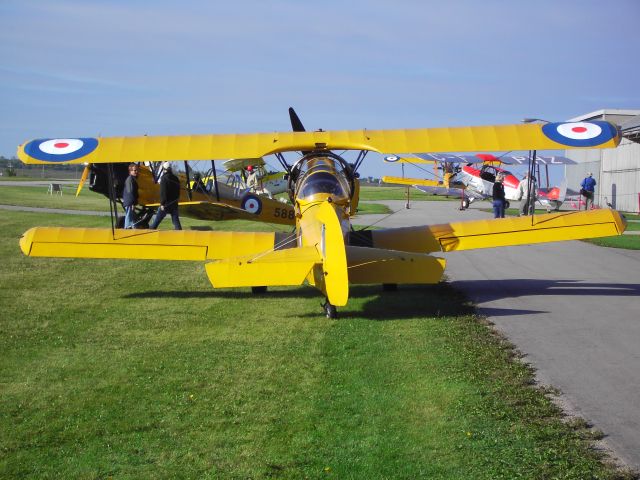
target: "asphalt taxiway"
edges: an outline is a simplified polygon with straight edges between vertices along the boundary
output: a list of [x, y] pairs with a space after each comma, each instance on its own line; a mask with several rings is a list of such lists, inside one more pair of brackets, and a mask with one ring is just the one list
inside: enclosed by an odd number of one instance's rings
[[[579, 241], [454, 252], [442, 255], [447, 259], [446, 275], [453, 286], [462, 291], [477, 305], [479, 312], [487, 317], [518, 349], [535, 368], [539, 382], [561, 390], [560, 400], [568, 413], [579, 415], [605, 434], [605, 443], [618, 458], [633, 468], [640, 469], [640, 251], [606, 248]], [[490, 218], [491, 214], [477, 207], [460, 212], [455, 202], [412, 202], [407, 210], [403, 201], [384, 202], [396, 213], [385, 218], [381, 215], [364, 216], [353, 222], [362, 225], [377, 222], [377, 226], [388, 227], [440, 223], [485, 218]], [[489, 208], [489, 203], [480, 203], [480, 208]]]

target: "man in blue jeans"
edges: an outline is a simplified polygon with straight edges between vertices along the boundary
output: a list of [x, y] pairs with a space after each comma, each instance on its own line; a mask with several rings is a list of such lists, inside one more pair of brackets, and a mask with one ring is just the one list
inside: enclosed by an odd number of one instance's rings
[[138, 202], [138, 185], [137, 181], [138, 171], [138, 164], [132, 163], [128, 166], [129, 175], [125, 181], [122, 197], [122, 203], [125, 210], [125, 215], [124, 228], [129, 229], [134, 228], [136, 223], [134, 207]]
[[589, 172], [587, 177], [585, 177], [581, 183], [581, 187], [580, 194], [584, 197], [585, 205], [585, 210], [589, 210], [589, 208], [593, 208], [594, 191], [595, 191], [596, 182], [591, 172]]
[[503, 182], [504, 176], [501, 172], [496, 177], [495, 182], [493, 185], [493, 206], [494, 218], [505, 218], [505, 194]]
[[173, 224], [175, 230], [182, 230], [181, 224], [179, 218], [179, 210], [178, 205], [180, 194], [180, 185], [178, 177], [174, 175], [171, 169], [171, 164], [165, 161], [162, 166], [164, 173], [160, 181], [160, 206], [152, 223], [149, 228], [156, 229], [168, 212], [171, 216]]

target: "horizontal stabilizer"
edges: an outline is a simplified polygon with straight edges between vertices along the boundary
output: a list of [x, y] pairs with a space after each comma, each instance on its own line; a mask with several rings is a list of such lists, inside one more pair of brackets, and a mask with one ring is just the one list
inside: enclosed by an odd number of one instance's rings
[[322, 262], [322, 258], [316, 247], [310, 246], [270, 252], [262, 255], [253, 255], [211, 262], [205, 265], [208, 276], [214, 288], [242, 287], [253, 286], [290, 286], [301, 285], [315, 264]]
[[368, 245], [378, 248], [424, 253], [443, 251], [465, 250], [592, 238], [619, 235], [623, 233], [626, 227], [626, 223], [617, 210], [598, 209], [584, 212], [561, 212], [538, 215], [531, 217], [511, 217], [500, 219], [478, 220], [426, 226], [407, 227], [370, 231], [365, 237], [364, 232], [359, 232], [358, 245]]
[[24, 254], [28, 256], [84, 258], [150, 259], [163, 260], [200, 260], [229, 258], [244, 255], [254, 255], [273, 250], [275, 245], [280, 243], [285, 235], [272, 232], [226, 232], [218, 231], [208, 232], [189, 230], [178, 231], [132, 230], [115, 229], [115, 235], [111, 229], [36, 227], [25, 232], [20, 241], [20, 246]]
[[353, 284], [382, 284], [386, 283], [405, 284], [433, 284], [439, 282], [444, 271], [446, 260], [425, 254], [402, 252], [390, 250], [349, 246], [346, 251], [347, 255], [349, 282]]

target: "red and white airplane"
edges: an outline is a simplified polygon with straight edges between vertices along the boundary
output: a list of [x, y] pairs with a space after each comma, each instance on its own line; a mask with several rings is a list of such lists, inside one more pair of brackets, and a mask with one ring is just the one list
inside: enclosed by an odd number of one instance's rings
[[[462, 195], [462, 209], [467, 208], [473, 201], [491, 198], [496, 176], [501, 172], [504, 177], [503, 182], [508, 209], [509, 201], [520, 200], [519, 185], [520, 181], [513, 173], [496, 165], [527, 165], [529, 157], [512, 155], [497, 157], [491, 154], [459, 155], [413, 154], [413, 157], [401, 157], [393, 155], [385, 157], [385, 161], [390, 162], [417, 163], [431, 163], [445, 172], [440, 180], [422, 180], [413, 178], [383, 177], [385, 182], [411, 185], [426, 193], [438, 195], [454, 196]], [[537, 188], [537, 202], [548, 210], [557, 210], [565, 199], [567, 187], [565, 179], [558, 187]], [[575, 164], [576, 162], [565, 157], [539, 155], [535, 160], [540, 166]]]

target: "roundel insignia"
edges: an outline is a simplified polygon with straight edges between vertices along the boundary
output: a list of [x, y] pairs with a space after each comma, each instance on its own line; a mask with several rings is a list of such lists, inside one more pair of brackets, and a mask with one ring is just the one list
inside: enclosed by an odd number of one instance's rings
[[85, 156], [96, 150], [99, 141], [95, 138], [58, 138], [56, 139], [40, 139], [34, 140], [25, 145], [24, 150], [26, 154], [35, 159], [48, 162], [64, 162], [74, 160]]
[[262, 207], [262, 203], [260, 199], [257, 195], [251, 194], [247, 194], [243, 199], [241, 203], [241, 208], [250, 213], [255, 214], [260, 214]]
[[616, 137], [617, 131], [607, 122], [592, 121], [592, 122], [549, 123], [542, 126], [543, 133], [550, 139], [558, 143], [569, 146], [578, 147], [592, 147], [600, 145]]
[[397, 162], [400, 158], [399, 156], [395, 155], [391, 155], [384, 157], [384, 161], [387, 162]]

